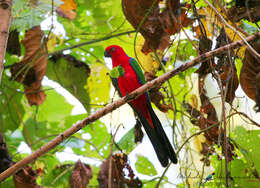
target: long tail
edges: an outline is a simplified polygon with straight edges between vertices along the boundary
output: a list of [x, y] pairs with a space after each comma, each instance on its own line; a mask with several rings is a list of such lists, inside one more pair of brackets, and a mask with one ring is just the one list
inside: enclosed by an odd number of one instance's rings
[[153, 146], [159, 160], [162, 166], [165, 167], [168, 165], [169, 159], [175, 164], [177, 163], [177, 159], [176, 154], [169, 141], [158, 118], [154, 112], [151, 106], [151, 104], [148, 104], [149, 111], [151, 115], [154, 128], [151, 127], [148, 122], [142, 115], [137, 112], [137, 114], [140, 120], [143, 125], [146, 132]]

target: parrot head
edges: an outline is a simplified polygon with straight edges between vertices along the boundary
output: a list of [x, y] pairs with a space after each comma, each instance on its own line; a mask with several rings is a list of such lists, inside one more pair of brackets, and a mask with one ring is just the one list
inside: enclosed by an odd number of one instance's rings
[[112, 60], [113, 67], [123, 64], [121, 63], [124, 62], [123, 59], [126, 60], [124, 59], [129, 59], [129, 58], [125, 52], [124, 52], [123, 48], [117, 45], [112, 45], [108, 46], [105, 50], [104, 55], [105, 57], [109, 57], [113, 59]]
[[123, 48], [117, 45], [112, 45], [108, 46], [105, 50], [104, 55], [105, 57], [109, 57], [113, 59], [114, 58], [119, 56], [123, 56], [121, 55], [125, 56], [126, 54], [123, 49]]

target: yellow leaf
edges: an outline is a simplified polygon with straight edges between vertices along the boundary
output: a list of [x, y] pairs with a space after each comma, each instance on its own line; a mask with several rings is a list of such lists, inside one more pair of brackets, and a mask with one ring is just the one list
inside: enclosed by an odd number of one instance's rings
[[190, 103], [193, 108], [197, 108], [198, 106], [198, 100], [196, 95], [194, 94], [192, 94], [190, 98]]
[[[226, 33], [230, 39], [234, 42], [241, 40], [241, 38], [231, 29], [227, 27], [225, 29]], [[238, 52], [237, 55], [241, 58], [245, 57], [244, 56], [244, 55], [246, 48], [245, 46], [241, 47], [240, 47]], [[241, 32], [240, 34], [244, 37], [245, 37]]]
[[91, 102], [93, 104], [103, 104], [108, 102], [110, 91], [110, 77], [106, 74], [110, 71], [103, 65], [98, 64], [94, 64], [92, 65], [91, 66], [91, 74], [88, 78], [87, 80], [87, 84], [83, 87], [86, 89], [90, 96]]
[[59, 44], [57, 45], [61, 45], [63, 42], [63, 40], [62, 35], [56, 35], [53, 33], [52, 32], [49, 36], [48, 40], [47, 45], [48, 52], [53, 52], [55, 47], [57, 43], [57, 40], [59, 40]]
[[[212, 34], [214, 30], [213, 23], [215, 24], [217, 21], [215, 15], [215, 13], [209, 8], [211, 7], [205, 7], [207, 8], [202, 8], [197, 11], [198, 13], [202, 18], [200, 19], [204, 27], [206, 34], [208, 38], [213, 37], [213, 34]], [[193, 28], [196, 33], [198, 39], [199, 38], [200, 38], [202, 34], [199, 26], [197, 26]]]
[[56, 44], [57, 43], [57, 39], [55, 34], [51, 33], [49, 36], [47, 44], [47, 48], [49, 52], [53, 52]]
[[204, 136], [204, 135], [201, 134], [197, 136], [194, 136], [194, 143], [195, 147], [199, 153], [202, 149], [202, 142], [203, 144], [206, 140]]
[[[156, 61], [156, 58], [153, 53], [150, 53], [146, 55], [141, 51], [144, 42], [144, 38], [140, 35], [137, 39], [136, 49], [137, 57], [142, 68], [143, 68], [144, 72], [148, 72], [155, 73], [158, 68], [159, 68], [160, 64], [160, 62]], [[157, 51], [157, 55], [159, 56], [159, 59], [161, 59], [163, 53], [159, 51]]]

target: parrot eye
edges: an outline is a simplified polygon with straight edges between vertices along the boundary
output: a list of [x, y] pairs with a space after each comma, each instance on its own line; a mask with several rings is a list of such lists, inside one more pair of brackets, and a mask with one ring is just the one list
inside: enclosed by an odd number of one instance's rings
[[113, 47], [109, 50], [112, 52], [116, 51], [116, 49], [117, 48]]

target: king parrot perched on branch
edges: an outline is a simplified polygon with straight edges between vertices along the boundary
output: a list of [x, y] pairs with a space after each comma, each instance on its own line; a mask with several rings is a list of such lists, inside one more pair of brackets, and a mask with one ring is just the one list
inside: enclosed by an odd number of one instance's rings
[[[162, 166], [165, 167], [168, 165], [169, 159], [176, 164], [177, 162], [177, 158], [175, 153], [168, 139], [158, 118], [152, 108], [148, 93], [146, 93], [131, 101], [129, 104], [133, 109], [137, 115], [143, 126], [153, 146], [159, 160]], [[119, 93], [121, 97], [124, 96], [145, 84], [145, 80], [144, 75], [140, 67], [136, 61], [132, 58], [128, 56], [120, 46], [115, 45], [107, 46], [103, 56], [112, 58], [112, 64], [113, 68], [119, 66], [124, 70], [122, 74], [117, 78], [112, 78], [113, 83]]]

